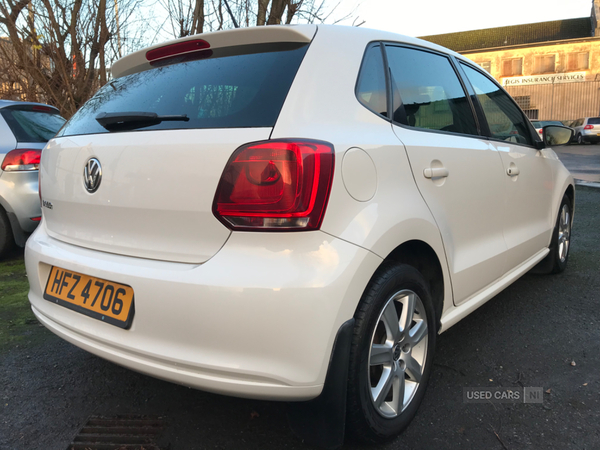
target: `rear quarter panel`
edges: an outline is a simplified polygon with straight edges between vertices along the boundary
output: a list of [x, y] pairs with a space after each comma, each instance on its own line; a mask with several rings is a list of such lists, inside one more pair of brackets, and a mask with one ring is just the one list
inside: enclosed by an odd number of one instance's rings
[[[319, 27], [293, 84], [272, 134], [272, 138], [288, 138], [297, 137], [323, 140], [334, 144], [336, 158], [333, 186], [322, 227], [323, 231], [362, 247], [384, 258], [402, 243], [412, 240], [421, 240], [433, 248], [443, 269], [445, 290], [444, 309], [452, 307], [452, 296], [445, 255], [439, 231], [431, 214], [416, 187], [404, 147], [394, 134], [390, 123], [370, 111], [359, 103], [355, 95], [355, 87], [364, 52], [369, 42], [376, 40], [372, 34], [341, 33], [331, 27]], [[365, 166], [364, 177], [375, 176], [375, 182], [360, 180], [366, 185], [376, 184], [372, 198], [356, 200], [346, 188], [349, 176], [361, 177], [342, 167], [349, 150], [365, 150], [373, 163], [374, 171]], [[351, 318], [362, 294], [362, 290], [347, 304], [342, 307], [346, 316]]]

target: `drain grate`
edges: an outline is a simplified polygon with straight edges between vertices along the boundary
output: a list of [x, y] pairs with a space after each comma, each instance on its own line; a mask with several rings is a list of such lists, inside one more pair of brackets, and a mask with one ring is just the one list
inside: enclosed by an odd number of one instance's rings
[[164, 418], [155, 416], [117, 416], [113, 417], [97, 416], [91, 416], [66, 450], [160, 450], [155, 441], [163, 431], [165, 427]]

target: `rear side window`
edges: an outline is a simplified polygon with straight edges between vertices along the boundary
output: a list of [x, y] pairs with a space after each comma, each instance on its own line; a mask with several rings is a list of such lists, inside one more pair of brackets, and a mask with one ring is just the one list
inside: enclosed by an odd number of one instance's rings
[[516, 105], [513, 100], [485, 75], [467, 65], [461, 63], [465, 72], [475, 91], [490, 129], [491, 137], [495, 139], [521, 144], [529, 145], [533, 145], [533, 140], [527, 122], [523, 113]]
[[6, 108], [1, 110], [2, 114], [18, 142], [30, 142], [43, 143], [53, 138], [66, 121], [58, 114], [37, 111]]
[[421, 50], [396, 46], [386, 46], [386, 50], [392, 77], [393, 86], [399, 95], [401, 102], [397, 100], [398, 95], [394, 94], [394, 120], [412, 127], [474, 135], [478, 134], [477, 128], [473, 113], [462, 86], [452, 65], [447, 57]]
[[600, 118], [589, 118], [588, 120], [588, 124], [590, 124], [595, 125], [600, 124]]
[[361, 69], [358, 81], [356, 93], [359, 101], [365, 106], [372, 111], [383, 116], [387, 117], [387, 93], [384, 68], [384, 64], [380, 45], [377, 44], [367, 49]]
[[99, 113], [147, 112], [162, 115], [187, 115], [189, 121], [164, 121], [156, 125], [138, 128], [143, 130], [257, 127], [273, 127], [308, 46], [304, 45], [277, 43], [210, 50], [203, 54], [204, 58], [160, 67], [118, 78], [108, 83], [73, 116], [61, 131], [60, 136], [89, 134], [109, 132], [95, 120]]

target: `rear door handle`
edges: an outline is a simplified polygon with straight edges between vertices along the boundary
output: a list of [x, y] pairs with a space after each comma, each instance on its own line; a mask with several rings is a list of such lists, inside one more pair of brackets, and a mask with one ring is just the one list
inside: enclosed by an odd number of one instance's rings
[[423, 172], [424, 177], [427, 178], [443, 178], [448, 177], [449, 173], [448, 169], [442, 167], [440, 168], [425, 168]]

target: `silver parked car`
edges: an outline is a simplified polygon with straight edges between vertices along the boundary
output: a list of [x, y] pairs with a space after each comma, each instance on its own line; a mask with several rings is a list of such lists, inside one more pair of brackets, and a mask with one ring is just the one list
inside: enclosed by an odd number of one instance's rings
[[33, 232], [41, 219], [40, 202], [38, 194], [38, 169], [41, 153], [48, 140], [52, 138], [65, 122], [56, 108], [46, 104], [0, 100], [0, 258], [15, 244], [23, 247], [28, 235]]
[[565, 126], [562, 122], [555, 120], [542, 121], [536, 120], [532, 120], [531, 123], [534, 127], [540, 136], [540, 138], [543, 132], [543, 127], [551, 125], [561, 126]]
[[581, 118], [573, 122], [571, 125], [575, 132], [574, 139], [578, 144], [589, 143], [595, 143], [600, 142], [600, 117], [587, 117], [585, 118]]

